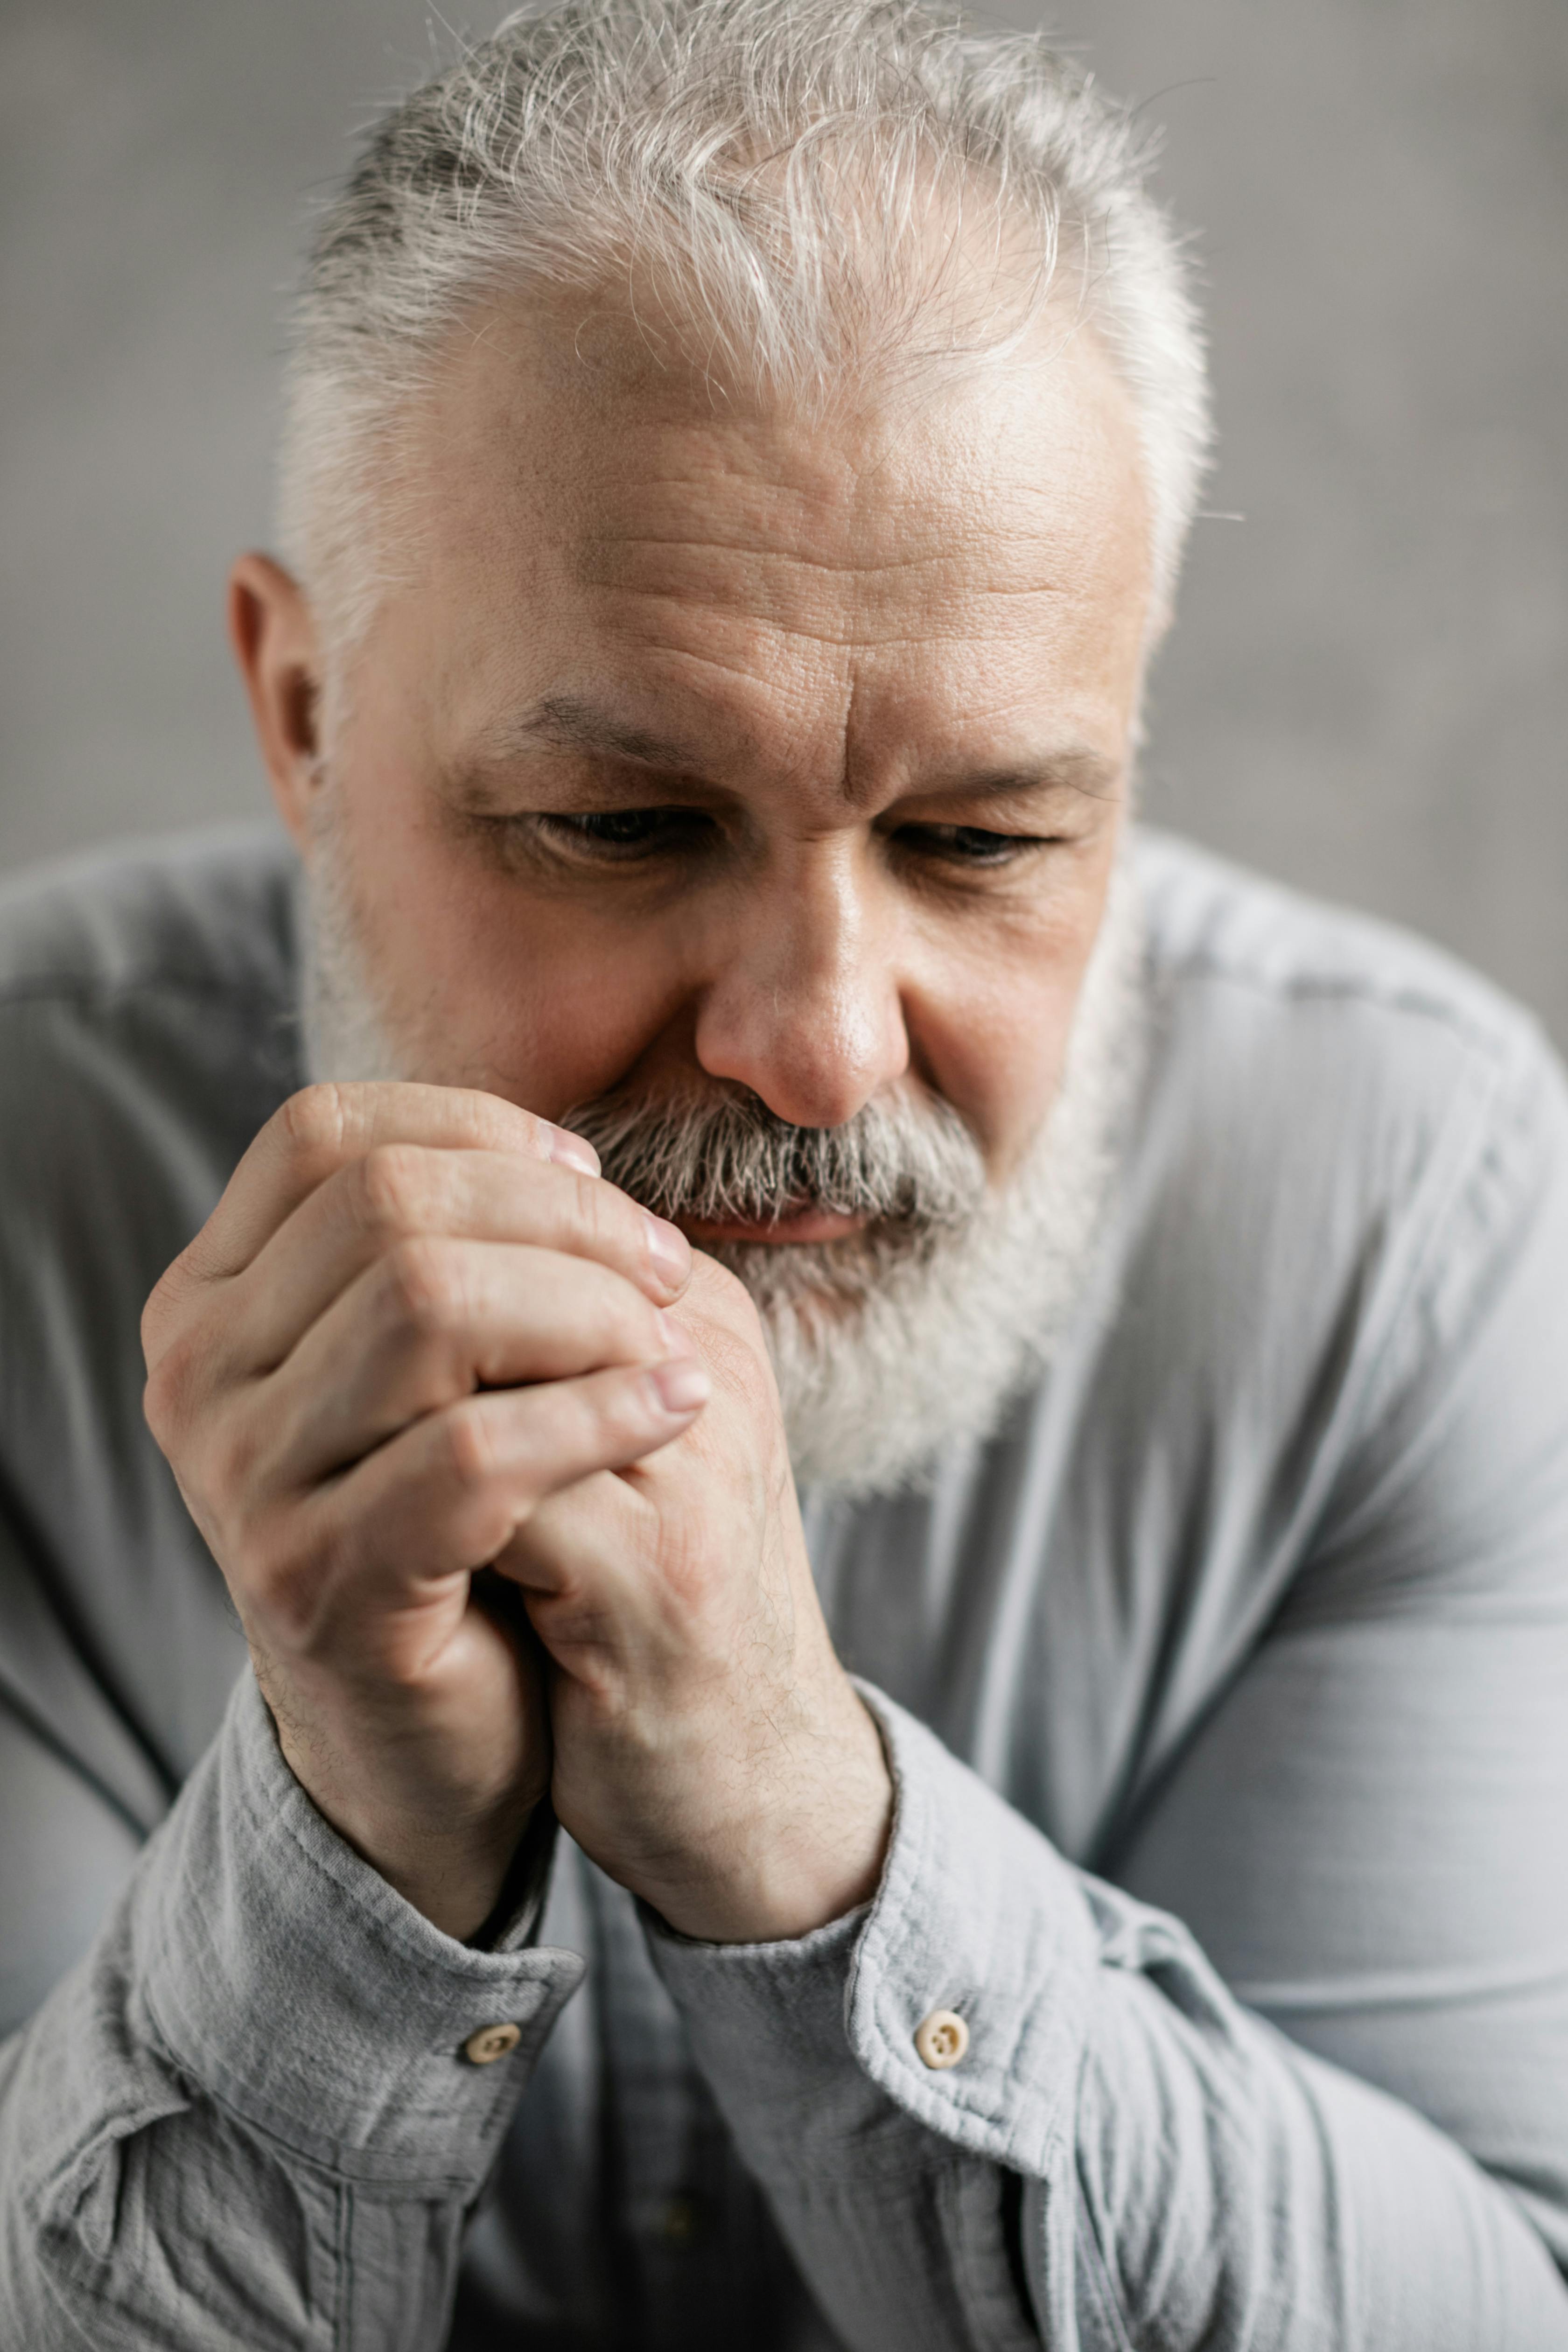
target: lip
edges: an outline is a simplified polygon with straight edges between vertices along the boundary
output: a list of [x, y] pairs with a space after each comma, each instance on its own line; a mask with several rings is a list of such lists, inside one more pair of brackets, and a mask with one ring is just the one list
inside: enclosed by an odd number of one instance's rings
[[682, 1228], [698, 1246], [721, 1244], [801, 1245], [839, 1241], [862, 1232], [868, 1222], [867, 1217], [806, 1208], [763, 1223], [710, 1223], [682, 1221]]

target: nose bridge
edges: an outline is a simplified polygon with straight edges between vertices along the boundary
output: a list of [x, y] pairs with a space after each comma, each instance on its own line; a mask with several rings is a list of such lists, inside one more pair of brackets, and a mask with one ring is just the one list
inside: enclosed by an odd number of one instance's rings
[[698, 1020], [697, 1056], [711, 1075], [731, 1077], [753, 1088], [780, 1116], [811, 1127], [839, 1125], [907, 1066], [908, 1055], [887, 914], [850, 827], [823, 837], [795, 842], [742, 895], [715, 956]]

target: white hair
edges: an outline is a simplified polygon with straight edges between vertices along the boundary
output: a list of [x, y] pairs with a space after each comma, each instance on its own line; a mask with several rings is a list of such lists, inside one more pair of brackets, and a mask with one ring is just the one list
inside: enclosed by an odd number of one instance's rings
[[[516, 14], [384, 119], [321, 225], [298, 312], [280, 465], [280, 543], [340, 651], [353, 645], [391, 574], [393, 427], [474, 305], [528, 284], [592, 292], [649, 282], [668, 291], [712, 379], [741, 375], [797, 400], [822, 401], [853, 369], [927, 370], [1008, 346], [1050, 300], [1068, 300], [1099, 334], [1130, 395], [1138, 425], [1151, 517], [1154, 625], [1163, 621], [1204, 469], [1210, 431], [1204, 358], [1182, 247], [1143, 186], [1148, 142], [1041, 37], [985, 32], [919, 0], [566, 0]], [[948, 232], [933, 260], [932, 219]]]

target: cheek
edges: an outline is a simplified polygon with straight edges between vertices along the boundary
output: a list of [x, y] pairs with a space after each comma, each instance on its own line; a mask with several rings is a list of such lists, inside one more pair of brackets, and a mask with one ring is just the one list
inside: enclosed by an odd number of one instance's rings
[[1048, 906], [989, 928], [986, 937], [949, 940], [944, 950], [922, 958], [922, 984], [908, 993], [905, 1009], [916, 1065], [929, 1083], [967, 1119], [983, 1142], [993, 1180], [1005, 1181], [1030, 1145], [1055, 1098], [1083, 981], [1104, 903], [1103, 876], [1079, 888], [1053, 895]]
[[660, 1036], [680, 992], [679, 975], [654, 940], [622, 926], [594, 926], [558, 908], [534, 909], [527, 917], [527, 949], [513, 936], [500, 968], [471, 981], [479, 1001], [505, 1004], [496, 1028], [492, 1056], [494, 1089], [552, 1119], [622, 1083]]
[[668, 1020], [679, 973], [657, 929], [599, 919], [580, 905], [559, 901], [488, 863], [482, 846], [449, 832], [416, 793], [402, 795], [384, 772], [373, 800], [347, 810], [346, 831], [369, 977], [395, 1035], [406, 1045], [405, 1066], [429, 1082], [479, 1086], [549, 1118], [619, 1081]]
[[558, 1118], [574, 1106], [620, 1083], [659, 1034], [680, 982], [657, 939], [632, 924], [595, 922], [577, 908], [540, 900], [511, 880], [486, 877], [479, 885], [458, 883], [445, 908], [439, 928], [451, 1034], [465, 1034], [470, 1067], [483, 1066], [485, 1086], [546, 1118]]

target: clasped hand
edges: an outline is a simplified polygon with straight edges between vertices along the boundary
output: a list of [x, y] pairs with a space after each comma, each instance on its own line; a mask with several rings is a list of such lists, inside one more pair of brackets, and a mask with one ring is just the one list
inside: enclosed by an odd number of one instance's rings
[[[561, 1822], [592, 1858], [686, 1935], [737, 1942], [798, 1937], [872, 1892], [887, 1836], [891, 1794], [877, 1730], [834, 1654], [810, 1576], [773, 1377], [753, 1307], [741, 1285], [596, 1174], [587, 1146], [494, 1097], [453, 1089], [390, 1085], [311, 1087], [285, 1104], [248, 1150], [208, 1223], [153, 1291], [143, 1319], [149, 1423], [232, 1592], [289, 1766], [328, 1821], [441, 1929], [467, 1938], [490, 1916], [530, 1817], [548, 1789]], [[521, 1595], [527, 1620], [493, 1601], [500, 1578]]]

